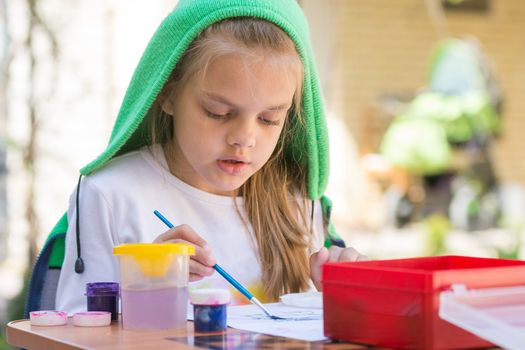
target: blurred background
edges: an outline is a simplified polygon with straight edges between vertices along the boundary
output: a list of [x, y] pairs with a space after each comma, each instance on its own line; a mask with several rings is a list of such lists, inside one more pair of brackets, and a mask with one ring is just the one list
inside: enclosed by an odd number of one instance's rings
[[[311, 26], [311, 33], [325, 100], [331, 143], [331, 175], [328, 193], [334, 204], [332, 218], [336, 228], [348, 244], [375, 259], [445, 254], [455, 254], [522, 259], [525, 204], [525, 100], [525, 3], [521, 0], [327, 0], [300, 0]], [[69, 196], [75, 186], [79, 169], [103, 150], [131, 75], [149, 38], [176, 1], [0, 0], [0, 325], [0, 349], [8, 348], [3, 339], [5, 322], [21, 317], [25, 298], [24, 285], [32, 265], [51, 228], [66, 209]]]

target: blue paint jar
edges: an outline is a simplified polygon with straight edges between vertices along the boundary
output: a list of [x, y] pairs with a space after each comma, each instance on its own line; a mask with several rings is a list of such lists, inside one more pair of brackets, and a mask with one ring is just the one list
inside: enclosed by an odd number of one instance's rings
[[106, 311], [111, 313], [111, 320], [114, 321], [118, 320], [119, 304], [119, 283], [113, 282], [95, 282], [91, 283], [86, 283], [87, 311]]
[[229, 291], [225, 289], [195, 289], [189, 293], [194, 312], [194, 332], [220, 332], [225, 330], [227, 326], [227, 306], [230, 302], [231, 297]]

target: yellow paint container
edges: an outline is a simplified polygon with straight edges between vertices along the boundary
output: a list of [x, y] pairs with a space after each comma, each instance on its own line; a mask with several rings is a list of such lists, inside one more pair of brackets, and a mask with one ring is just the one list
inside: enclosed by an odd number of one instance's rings
[[114, 247], [114, 254], [119, 256], [120, 270], [120, 280], [122, 303], [122, 313], [123, 327], [129, 329], [166, 329], [180, 327], [186, 325], [186, 315], [188, 299], [188, 293], [187, 288], [189, 280], [189, 256], [195, 254], [195, 249], [193, 245], [182, 243], [165, 243], [161, 244], [147, 243], [138, 243], [136, 244], [125, 244]]

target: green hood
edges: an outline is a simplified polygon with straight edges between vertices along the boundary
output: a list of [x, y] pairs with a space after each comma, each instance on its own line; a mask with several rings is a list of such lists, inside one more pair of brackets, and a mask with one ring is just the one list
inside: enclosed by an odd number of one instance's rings
[[295, 159], [308, 166], [308, 194], [311, 199], [321, 198], [326, 186], [328, 177], [328, 139], [317, 73], [315, 67], [306, 18], [295, 0], [207, 0], [201, 1], [181, 0], [173, 11], [163, 21], [150, 41], [132, 77], [123, 101], [106, 150], [90, 163], [81, 169], [81, 174], [86, 175], [102, 167], [114, 157], [137, 149], [147, 144], [149, 139], [145, 119], [157, 96], [179, 60], [192, 41], [207, 27], [216, 22], [233, 17], [255, 17], [267, 20], [282, 28], [294, 41], [304, 66], [303, 111], [306, 123], [304, 128], [295, 136], [286, 152]]

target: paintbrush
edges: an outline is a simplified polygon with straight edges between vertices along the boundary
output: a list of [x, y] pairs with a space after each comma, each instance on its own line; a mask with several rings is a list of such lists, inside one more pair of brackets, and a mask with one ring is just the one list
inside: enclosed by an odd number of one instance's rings
[[[252, 295], [249, 291], [217, 264], [212, 267], [233, 286], [242, 294], [253, 304], [259, 307], [266, 315], [272, 319], [284, 319], [284, 318], [271, 314], [256, 297]], [[158, 211], [154, 209], [154, 214], [170, 228], [174, 227], [169, 220], [168, 220]]]

